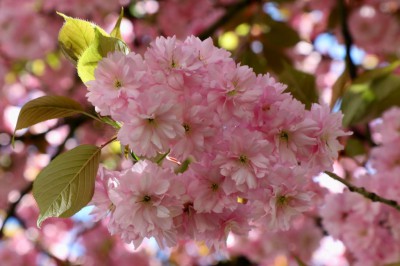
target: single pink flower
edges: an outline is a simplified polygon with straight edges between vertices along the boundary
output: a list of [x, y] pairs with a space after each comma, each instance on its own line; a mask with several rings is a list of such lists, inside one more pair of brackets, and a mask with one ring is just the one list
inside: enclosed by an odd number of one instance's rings
[[87, 82], [88, 90], [87, 96], [89, 101], [94, 105], [99, 113], [104, 116], [111, 115], [114, 119], [119, 120], [123, 116], [130, 101], [137, 97], [139, 93], [138, 89], [146, 72], [145, 71], [145, 66], [141, 57], [142, 56], [132, 53], [126, 55], [121, 52], [112, 52], [114, 53], [109, 53], [107, 57], [100, 61], [95, 71], [95, 80]]
[[163, 169], [157, 165], [148, 161], [140, 161], [131, 168], [122, 173], [120, 177], [118, 186], [110, 192], [110, 197], [115, 207], [109, 227], [112, 232], [118, 231], [122, 233], [126, 231], [126, 235], [125, 240], [132, 241], [137, 245], [141, 242], [144, 237], [154, 237], [158, 240], [160, 247], [164, 244], [162, 239], [168, 239], [167, 245], [174, 245], [176, 239], [173, 237], [174, 233], [173, 217], [177, 216], [182, 211], [174, 206], [180, 205], [179, 198], [183, 191], [178, 184], [173, 182], [172, 178], [175, 174], [167, 169]]
[[139, 95], [137, 101], [130, 104], [126, 118], [122, 127], [118, 133], [118, 139], [125, 145], [129, 145], [134, 152], [140, 156], [154, 157], [159, 153], [165, 153], [169, 151], [173, 142], [180, 138], [185, 132], [182, 119], [182, 110], [181, 105], [176, 102], [168, 93], [160, 92], [154, 88], [146, 91]]
[[248, 189], [255, 189], [258, 184], [258, 179], [265, 177], [268, 171], [269, 161], [272, 151], [271, 145], [264, 139], [262, 134], [256, 131], [252, 132], [241, 128], [239, 127], [231, 131], [225, 132], [224, 141], [221, 146], [216, 148], [221, 151], [215, 157], [214, 164], [220, 167], [221, 174], [234, 180], [240, 190], [245, 191]]

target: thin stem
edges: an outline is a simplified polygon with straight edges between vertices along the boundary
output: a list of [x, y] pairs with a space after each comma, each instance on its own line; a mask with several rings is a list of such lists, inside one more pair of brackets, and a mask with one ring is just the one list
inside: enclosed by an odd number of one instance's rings
[[114, 141], [117, 140], [117, 136], [114, 137], [102, 145], [101, 144], [100, 149], [102, 149], [109, 144]]
[[332, 178], [340, 182], [346, 186], [347, 186], [350, 191], [358, 193], [374, 202], [380, 202], [387, 205], [392, 207], [400, 211], [400, 206], [395, 200], [391, 200], [380, 196], [375, 193], [368, 191], [363, 187], [359, 187], [355, 186], [348, 181], [331, 172], [326, 171], [324, 172]]
[[101, 123], [104, 123], [104, 121], [103, 121], [97, 117], [91, 114], [84, 111], [81, 111], [80, 113], [89, 117]]

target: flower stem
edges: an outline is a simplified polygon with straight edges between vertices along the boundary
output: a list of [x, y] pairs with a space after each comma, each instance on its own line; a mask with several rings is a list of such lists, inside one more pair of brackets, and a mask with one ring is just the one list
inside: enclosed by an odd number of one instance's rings
[[105, 143], [100, 146], [100, 149], [102, 149], [109, 144], [114, 141], [117, 140], [117, 136], [114, 137]]

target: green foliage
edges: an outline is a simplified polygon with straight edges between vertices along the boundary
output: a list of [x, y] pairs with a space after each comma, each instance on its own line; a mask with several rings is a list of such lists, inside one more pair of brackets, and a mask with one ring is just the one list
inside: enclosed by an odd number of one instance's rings
[[95, 37], [95, 33], [94, 29], [96, 29], [104, 35], [108, 35], [104, 30], [92, 23], [84, 20], [69, 17], [61, 13], [57, 13], [65, 19], [65, 22], [59, 33], [58, 39], [59, 45], [62, 51], [67, 58], [76, 65], [79, 58], [83, 53], [90, 45], [93, 41]]
[[41, 223], [48, 218], [53, 217], [69, 217], [73, 215], [89, 203], [94, 193], [95, 179], [98, 170], [101, 148], [91, 145], [81, 145], [56, 157], [47, 167], [42, 170], [33, 183], [33, 195], [40, 209], [40, 214], [36, 224], [40, 227]]
[[193, 159], [189, 158], [185, 160], [180, 164], [180, 166], [175, 169], [175, 172], [176, 174], [183, 173], [187, 170], [188, 170], [189, 166], [192, 162], [192, 160]]
[[341, 108], [345, 115], [343, 121], [344, 126], [366, 123], [375, 118], [381, 115], [384, 111], [393, 106], [400, 106], [400, 77], [391, 73], [399, 66], [399, 62], [394, 62], [394, 63], [386, 67], [370, 71], [365, 73], [356, 79], [351, 86], [349, 86], [343, 96], [343, 100]]
[[84, 83], [91, 80], [94, 80], [94, 72], [97, 66], [98, 62], [102, 60], [102, 58], [106, 57], [109, 52], [120, 51], [126, 53], [130, 52], [127, 46], [124, 42], [117, 38], [108, 36], [104, 36], [99, 30], [95, 29], [95, 37], [91, 45], [85, 51], [79, 59], [77, 67], [78, 73], [79, 76]]
[[24, 128], [31, 126], [37, 123], [45, 121], [50, 119], [59, 118], [70, 116], [79, 113], [83, 113], [83, 107], [77, 102], [67, 97], [61, 96], [44, 96], [30, 101], [23, 106], [19, 114], [15, 131]]
[[350, 81], [350, 77], [348, 69], [346, 68], [336, 81], [332, 87], [332, 95], [331, 102], [330, 104], [331, 108], [335, 105], [338, 100], [341, 99], [346, 90], [348, 86]]
[[106, 57], [109, 52], [120, 51], [127, 53], [129, 52], [128, 46], [123, 42], [120, 30], [120, 26], [123, 16], [123, 9], [110, 35], [103, 30], [103, 29], [90, 22], [69, 17], [61, 13], [57, 13], [65, 19], [65, 23], [60, 31], [58, 39], [61, 49], [67, 58], [71, 60], [77, 66], [78, 74], [84, 83], [94, 79], [94, 71], [99, 61]]
[[265, 45], [270, 46], [281, 49], [284, 48], [291, 47], [297, 44], [300, 40], [299, 34], [286, 23], [277, 21], [273, 19], [269, 16], [262, 16], [263, 20], [262, 21], [266, 24], [265, 34], [261, 35], [261, 40]]
[[286, 91], [292, 93], [293, 97], [305, 104], [306, 108], [310, 109], [312, 103], [318, 102], [318, 97], [316, 89], [315, 76], [298, 70], [294, 68], [287, 64], [284, 64], [284, 69], [281, 73], [279, 77], [280, 81], [288, 85]]

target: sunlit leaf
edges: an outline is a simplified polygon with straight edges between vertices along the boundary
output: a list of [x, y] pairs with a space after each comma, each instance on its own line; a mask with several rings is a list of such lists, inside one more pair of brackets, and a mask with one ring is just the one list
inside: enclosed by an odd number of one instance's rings
[[106, 57], [109, 52], [120, 51], [126, 53], [130, 52], [126, 44], [118, 38], [106, 36], [102, 35], [99, 31], [95, 30], [96, 35], [95, 39], [88, 49], [83, 53], [78, 62], [77, 70], [79, 76], [84, 83], [91, 80], [94, 80], [94, 72], [96, 68], [99, 61]]
[[37, 221], [38, 228], [41, 224], [46, 218], [54, 217], [70, 217], [86, 206], [92, 198], [94, 191], [96, 174], [98, 169], [101, 148], [91, 145], [81, 145], [56, 157], [49, 165], [42, 170], [35, 180], [33, 186], [33, 195], [40, 209], [40, 214]]
[[95, 38], [95, 34], [94, 30], [95, 28], [104, 35], [108, 35], [104, 30], [92, 23], [88, 21], [83, 20], [69, 17], [61, 13], [57, 13], [65, 19], [65, 22], [59, 33], [58, 40], [60, 47], [62, 51], [69, 60], [76, 64], [79, 58], [83, 53], [91, 44]]

